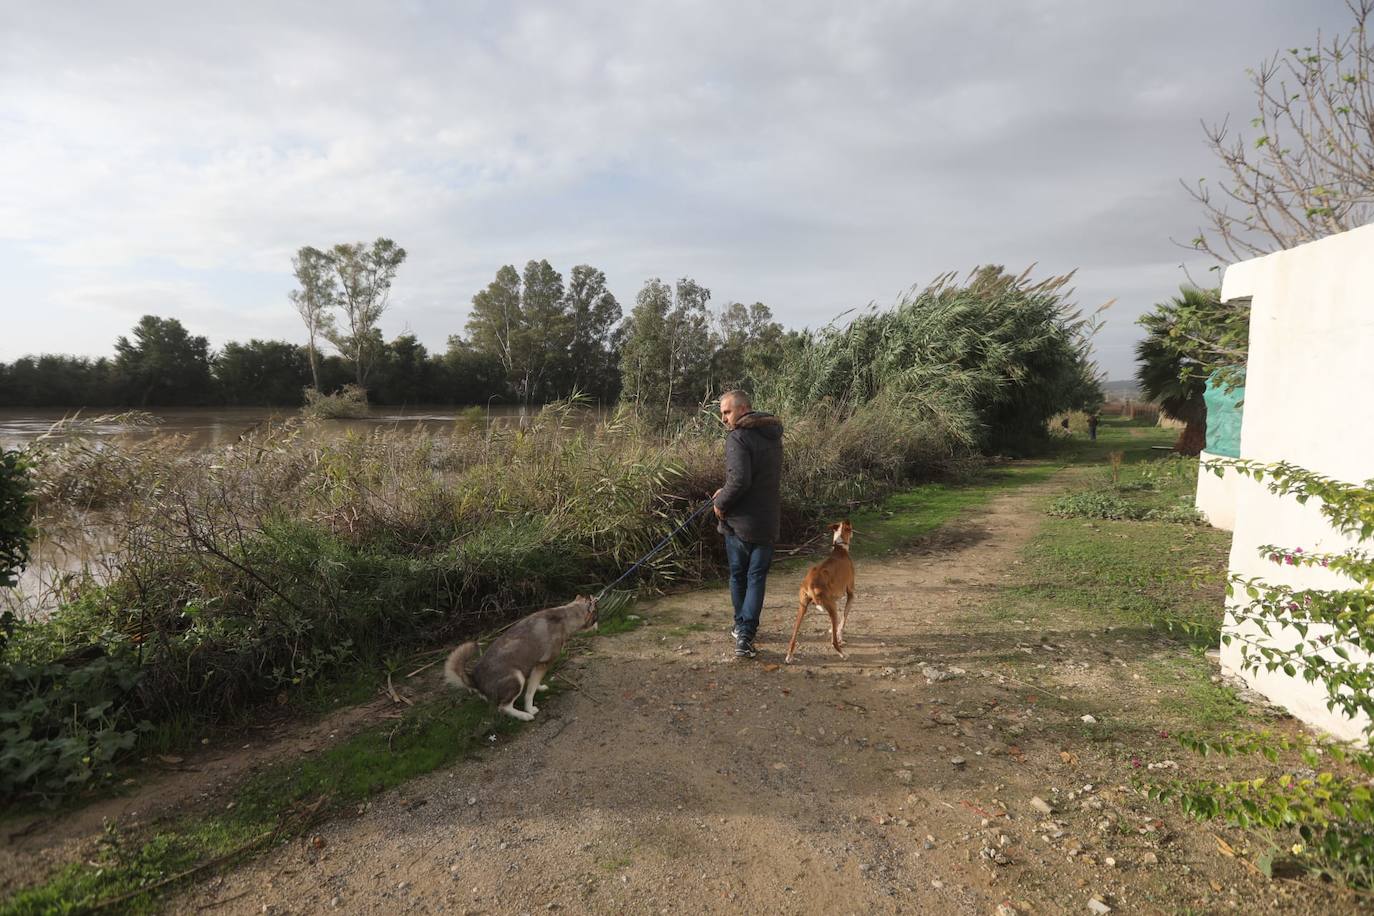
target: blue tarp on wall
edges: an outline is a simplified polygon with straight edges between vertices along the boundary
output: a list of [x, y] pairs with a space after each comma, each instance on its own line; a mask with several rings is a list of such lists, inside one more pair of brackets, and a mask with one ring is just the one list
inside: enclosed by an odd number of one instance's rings
[[1225, 382], [1218, 382], [1218, 373], [1214, 373], [1208, 380], [1204, 396], [1207, 414], [1206, 451], [1214, 455], [1230, 457], [1240, 457], [1240, 443], [1244, 394], [1243, 376], [1241, 384], [1229, 389]]

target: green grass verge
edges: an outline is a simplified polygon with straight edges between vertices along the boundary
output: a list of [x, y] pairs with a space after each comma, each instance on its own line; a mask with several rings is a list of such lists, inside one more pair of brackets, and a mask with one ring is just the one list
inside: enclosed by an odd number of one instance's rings
[[[362, 731], [318, 753], [277, 764], [250, 778], [234, 793], [232, 807], [219, 812], [186, 816], [158, 828], [150, 835], [130, 837], [109, 829], [96, 860], [65, 867], [42, 885], [22, 891], [0, 905], [0, 914], [7, 916], [86, 912], [97, 903], [132, 893], [227, 854], [285, 825], [278, 842], [297, 834], [304, 821], [300, 814], [318, 803], [318, 817], [349, 807], [409, 780], [466, 757], [491, 744], [489, 735], [507, 736], [521, 726], [516, 720], [494, 713], [485, 701], [454, 694], [410, 708], [401, 720]], [[155, 911], [163, 889], [142, 893], [121, 903], [112, 911], [138, 913]], [[559, 692], [555, 678], [550, 693]]]
[[[1216, 645], [1230, 534], [1207, 527], [1166, 521], [1047, 517], [1024, 553], [1024, 582], [1010, 589], [1002, 605], [1021, 616], [1040, 617], [1064, 616], [1095, 627], [1140, 625], [1176, 631], [1203, 645]], [[1164, 458], [1123, 467], [1116, 493], [1131, 504], [1160, 510], [1190, 504], [1196, 487], [1197, 461], [1192, 459]], [[1113, 486], [1108, 468], [1074, 469], [1069, 479], [1080, 493]]]
[[[1201, 652], [1218, 644], [1230, 534], [1207, 526], [1155, 520], [1116, 520], [1045, 515], [1035, 536], [1022, 551], [1017, 583], [1000, 589], [996, 598], [979, 611], [999, 623], [1013, 619], [1035, 627], [1102, 641], [1104, 647], [1136, 664], [1154, 691], [1135, 712], [1137, 717], [1162, 720], [1205, 729], [1234, 724], [1247, 710], [1229, 687], [1211, 682], [1214, 671]], [[1163, 457], [1161, 452], [1135, 450], [1137, 461], [1124, 463], [1115, 487], [1105, 454], [1120, 447], [1121, 436], [1142, 432], [1135, 439], [1172, 441], [1174, 432], [1106, 422], [1096, 443], [1071, 443], [1072, 465], [1062, 479], [1076, 493], [1110, 490], [1133, 505], [1162, 510], [1191, 503], [1196, 486], [1197, 460]], [[1015, 667], [1028, 663], [1025, 655], [1010, 652], [1002, 661]], [[1040, 507], [1048, 512], [1056, 497], [1045, 495]]]
[[1106, 462], [1109, 451], [1123, 452], [1123, 463], [1132, 464], [1157, 458], [1170, 454], [1165, 449], [1172, 446], [1178, 436], [1178, 430], [1159, 427], [1139, 421], [1127, 420], [1117, 417], [1104, 417], [1100, 424], [1096, 441], [1092, 441], [1081, 435], [1052, 440], [1052, 455], [1064, 463], [1077, 464]]
[[881, 553], [904, 549], [966, 511], [984, 504], [1003, 492], [1049, 478], [1061, 469], [1054, 462], [1019, 462], [985, 471], [972, 481], [964, 484], [930, 483], [894, 494], [877, 507], [856, 512], [851, 518], [855, 531], [856, 550], [868, 554]]

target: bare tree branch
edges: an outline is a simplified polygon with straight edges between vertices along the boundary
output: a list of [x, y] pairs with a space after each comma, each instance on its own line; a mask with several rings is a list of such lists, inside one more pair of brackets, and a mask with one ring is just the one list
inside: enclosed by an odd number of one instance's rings
[[1313, 45], [1279, 52], [1248, 73], [1254, 92], [1256, 114], [1249, 124], [1259, 135], [1251, 137], [1232, 130], [1228, 119], [1203, 128], [1207, 142], [1228, 177], [1221, 182], [1219, 195], [1203, 180], [1183, 186], [1202, 207], [1207, 222], [1188, 246], [1226, 263], [1290, 247], [1374, 221], [1374, 50], [1367, 28], [1374, 11], [1374, 0], [1345, 0], [1355, 21], [1348, 31], [1328, 40], [1319, 32]]

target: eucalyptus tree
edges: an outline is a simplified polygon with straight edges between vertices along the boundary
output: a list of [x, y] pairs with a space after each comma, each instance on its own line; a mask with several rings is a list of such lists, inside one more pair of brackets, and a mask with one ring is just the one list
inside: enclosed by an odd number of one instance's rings
[[514, 385], [514, 381], [521, 373], [516, 369], [523, 361], [526, 337], [521, 306], [521, 277], [514, 266], [506, 265], [499, 268], [492, 282], [473, 297], [466, 327], [468, 335], [467, 342], [476, 350], [494, 356], [501, 366], [508, 383]]
[[492, 355], [500, 362], [508, 383], [524, 406], [528, 406], [547, 391], [547, 383], [557, 377], [565, 364], [571, 324], [566, 315], [562, 277], [548, 262], [530, 260], [522, 276], [512, 264], [501, 267], [490, 284], [474, 296], [466, 328], [470, 345]]
[[370, 370], [381, 354], [381, 337], [377, 322], [389, 305], [390, 291], [397, 271], [406, 258], [407, 252], [390, 239], [380, 237], [369, 247], [364, 242], [336, 244], [327, 252], [327, 260], [338, 288], [333, 297], [344, 326], [321, 328], [326, 337], [353, 365], [357, 384], [364, 389]]
[[617, 370], [615, 363], [615, 327], [622, 317], [620, 304], [609, 290], [604, 272], [589, 265], [577, 265], [571, 271], [566, 292], [566, 313], [571, 323], [568, 357], [571, 388], [601, 397], [608, 397], [614, 393]]
[[307, 350], [313, 388], [320, 390], [317, 340], [335, 330], [333, 319], [333, 310], [337, 304], [338, 288], [336, 277], [328, 255], [310, 246], [301, 247], [292, 260], [293, 273], [300, 287], [289, 293], [289, 298], [307, 328]]
[[667, 318], [672, 302], [671, 289], [658, 278], [647, 281], [637, 294], [635, 305], [623, 326], [623, 341], [621, 352], [622, 399], [639, 404], [659, 400], [667, 388], [664, 368], [667, 363]]
[[521, 314], [525, 332], [525, 345], [520, 388], [525, 406], [537, 401], [547, 401], [553, 397], [560, 378], [566, 376], [574, 326], [568, 311], [563, 278], [546, 260], [529, 260], [522, 275]]
[[647, 406], [662, 406], [665, 423], [674, 407], [698, 403], [712, 393], [711, 366], [713, 344], [708, 306], [710, 291], [690, 278], [681, 278], [672, 287], [655, 277], [647, 281], [637, 296], [635, 308], [626, 322], [621, 353], [622, 397]]
[[718, 330], [712, 362], [713, 381], [718, 388], [743, 387], [751, 390], [757, 382], [779, 367], [783, 356], [785, 332], [780, 324], [774, 320], [770, 309], [762, 303], [757, 302], [747, 306], [738, 302], [731, 302], [722, 309], [718, 317]]

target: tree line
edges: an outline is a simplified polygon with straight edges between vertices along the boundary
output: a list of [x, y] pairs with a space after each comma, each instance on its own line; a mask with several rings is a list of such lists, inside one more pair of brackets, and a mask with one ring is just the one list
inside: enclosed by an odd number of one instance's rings
[[546, 260], [530, 260], [522, 271], [505, 264], [474, 298], [463, 333], [449, 336], [444, 352], [431, 352], [411, 333], [386, 342], [378, 326], [406, 251], [387, 238], [370, 244], [348, 242], [325, 249], [302, 247], [291, 260], [297, 285], [288, 298], [306, 328], [306, 343], [258, 339], [230, 342], [217, 350], [174, 317], [144, 315], [129, 333], [116, 339], [112, 357], [91, 358], [59, 354], [27, 355], [0, 367], [0, 407], [300, 406], [307, 388], [330, 393], [352, 383], [365, 389], [372, 404], [484, 404], [493, 399], [529, 406], [568, 396], [575, 391], [608, 404], [621, 396], [666, 412], [695, 404], [730, 385], [748, 385], [781, 363], [785, 347], [800, 337], [781, 328], [766, 305], [731, 302], [715, 312], [709, 307], [710, 290], [687, 277], [670, 284], [656, 278], [646, 281], [629, 316], [625, 316], [601, 269], [577, 264], [566, 278]]

